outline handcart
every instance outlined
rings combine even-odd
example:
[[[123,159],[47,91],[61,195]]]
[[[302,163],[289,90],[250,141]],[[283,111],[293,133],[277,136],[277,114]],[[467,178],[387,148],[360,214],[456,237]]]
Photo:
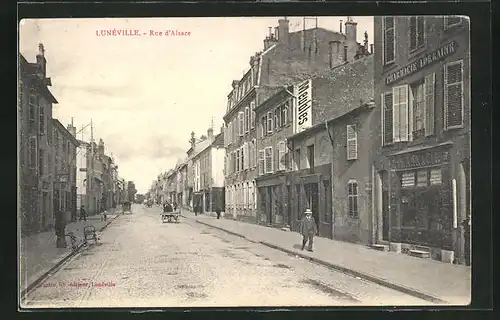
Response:
[[[163,212],[161,218],[162,216],[162,223],[168,222],[166,223],[171,223],[176,222],[174,223],[179,223],[179,217],[180,213],[179,211],[176,211],[172,212]]]

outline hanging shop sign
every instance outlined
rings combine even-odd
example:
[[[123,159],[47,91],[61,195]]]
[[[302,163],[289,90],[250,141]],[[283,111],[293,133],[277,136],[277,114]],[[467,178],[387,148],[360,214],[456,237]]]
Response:
[[[433,64],[455,53],[458,46],[455,40],[427,54],[415,61],[403,67],[392,73],[387,76],[386,81],[386,86],[396,81],[400,80],[417,72],[424,68]]]
[[[310,79],[303,82],[298,85],[294,86],[294,96],[296,97],[295,102],[294,123],[295,133],[300,132],[312,126],[312,80]]]

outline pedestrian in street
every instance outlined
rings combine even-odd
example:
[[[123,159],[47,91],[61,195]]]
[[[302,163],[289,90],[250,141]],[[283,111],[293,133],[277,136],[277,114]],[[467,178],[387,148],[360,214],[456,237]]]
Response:
[[[193,209],[194,209],[195,216],[197,216],[199,211],[199,206],[197,203],[195,204]]]
[[[106,209],[102,212],[101,217],[101,221],[107,221],[107,215],[108,213]]]
[[[302,246],[301,250],[304,250],[304,248],[307,242],[309,242],[308,249],[308,251],[313,251],[312,246],[313,248],[313,238],[317,233],[318,232],[316,224],[314,217],[312,217],[312,212],[310,209],[306,209],[305,214],[301,221],[300,230],[303,237]]]
[[[173,205],[173,211],[176,211],[177,209],[177,204],[174,200]]]
[[[55,214],[55,233],[57,238],[56,243],[56,247],[59,248],[66,248],[65,227],[65,223],[64,219],[63,212],[59,210],[57,210]]]
[[[81,220],[87,221],[87,217],[86,212],[84,205],[81,205],[80,212],[80,217],[79,221],[83,221]]]
[[[217,219],[220,219],[221,214],[221,210],[218,206],[216,210]]]

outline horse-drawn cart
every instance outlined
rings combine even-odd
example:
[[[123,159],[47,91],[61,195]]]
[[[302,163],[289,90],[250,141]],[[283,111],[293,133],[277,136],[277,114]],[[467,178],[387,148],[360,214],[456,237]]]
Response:
[[[174,223],[172,222],[179,223],[179,217],[180,213],[179,211],[175,211],[173,212],[163,212],[162,215],[162,223],[168,222],[169,223]]]

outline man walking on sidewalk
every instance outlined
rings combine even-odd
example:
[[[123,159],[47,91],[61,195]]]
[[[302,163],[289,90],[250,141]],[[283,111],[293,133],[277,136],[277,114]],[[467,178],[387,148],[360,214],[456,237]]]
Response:
[[[85,221],[87,221],[86,212],[84,206],[85,205],[81,205],[80,212],[80,217],[79,221],[82,221],[82,219]]]
[[[302,249],[303,251],[305,246],[308,241],[309,241],[308,251],[312,252],[313,240],[314,235],[317,234],[317,228],[316,223],[314,217],[312,217],[312,212],[310,209],[306,209],[305,214],[301,221],[300,230],[303,237],[302,246],[301,250]]]

